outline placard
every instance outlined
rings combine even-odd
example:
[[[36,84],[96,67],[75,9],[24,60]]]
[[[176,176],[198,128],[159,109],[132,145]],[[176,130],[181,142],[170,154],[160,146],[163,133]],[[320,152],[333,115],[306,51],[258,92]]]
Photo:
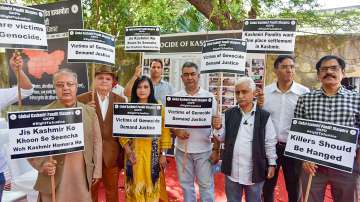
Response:
[[[213,97],[188,97],[170,96],[166,96],[165,119],[165,127],[170,128],[211,128],[212,112],[212,107]]]
[[[326,122],[315,121],[302,119],[293,118],[284,154],[286,156],[316,163],[328,167],[351,173],[353,168],[354,159],[356,154],[358,135],[358,129],[350,127],[333,124]]]
[[[84,135],[82,117],[82,108],[65,108],[67,109],[44,110],[25,111],[15,112],[8,112],[9,128],[10,129],[9,136],[9,143],[11,159],[38,157],[52,155],[64,154],[72,152],[84,150]]]
[[[243,36],[242,38],[247,41],[247,53],[262,53],[285,54],[291,54],[294,52],[296,33],[296,20],[292,19],[283,19],[261,20],[257,20],[249,19],[244,21]]]
[[[160,50],[160,27],[158,26],[135,26],[133,27],[126,27],[125,30],[125,51],[130,52],[159,52]]]
[[[91,63],[96,63],[110,65],[115,65],[115,40],[113,36],[106,33],[101,32],[92,30],[80,29],[69,29],[68,46],[68,62]]]
[[[17,49],[15,48],[21,49],[25,48],[47,50],[47,44],[46,29],[44,19],[44,12],[41,10],[33,8],[21,6],[10,4],[0,4],[0,47],[10,48]]]
[[[246,51],[246,41],[238,39],[224,38],[222,39],[218,39],[206,41],[203,45],[202,56],[201,69],[201,73],[225,72],[243,74],[245,73]]]
[[[126,103],[114,103],[113,108],[114,115],[113,116],[113,137],[127,137],[131,138],[146,137],[157,137],[161,136],[162,130],[162,116],[161,111],[162,105],[158,104],[148,104]]]

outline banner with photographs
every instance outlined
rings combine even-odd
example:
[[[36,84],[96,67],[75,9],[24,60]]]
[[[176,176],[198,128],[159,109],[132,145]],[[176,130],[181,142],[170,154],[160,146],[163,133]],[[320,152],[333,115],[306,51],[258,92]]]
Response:
[[[44,18],[44,11],[38,9],[16,5],[10,4],[6,4],[0,3],[0,47],[9,48],[25,48],[34,49],[47,50],[47,46],[46,30]]]
[[[113,118],[113,136],[116,137],[140,138],[149,137],[157,137],[161,136],[162,130],[162,105],[158,104],[152,104],[118,103],[114,103],[113,108],[114,113]]]
[[[9,138],[10,151],[11,159],[26,158],[64,154],[84,150],[84,131],[82,119],[82,108],[66,108],[68,109],[44,110],[25,111],[15,112],[9,112],[8,115],[10,133]]]
[[[346,172],[352,173],[356,152],[359,132],[357,128],[350,127],[324,122],[294,118],[292,122],[284,154],[286,156],[298,159],[311,162]]]
[[[269,53],[278,54],[293,54],[295,46],[296,30],[296,20],[292,19],[281,19],[261,20],[249,19],[244,21],[243,36],[242,38],[247,41],[247,53],[264,53],[271,54]]]
[[[224,38],[220,39],[209,40],[203,43],[202,55],[201,68],[201,73],[226,72],[236,73],[241,74],[245,74],[246,46],[246,42],[239,39]]]
[[[88,91],[88,81],[86,64],[82,63],[67,63],[67,43],[68,29],[82,29],[83,26],[81,0],[71,0],[47,4],[37,5],[32,6],[38,9],[44,10],[48,42],[48,51],[30,50],[26,49],[19,51],[24,63],[23,69],[33,84],[34,90],[33,94],[27,98],[23,100],[23,104],[28,105],[45,105],[56,99],[55,91],[53,86],[52,77],[55,72],[62,68],[68,68],[78,74],[78,94],[80,94]],[[13,86],[17,84],[16,75],[9,69],[9,77],[10,85]],[[12,50],[6,50],[7,61],[9,61],[15,51]]]
[[[135,26],[131,27],[126,27],[125,30],[125,51],[128,52],[160,52],[160,27],[158,26]]]
[[[69,29],[68,46],[68,55],[67,59],[69,63],[77,62],[80,63],[94,63],[110,65],[115,65],[115,41],[114,36],[110,35],[106,33],[93,30],[79,29]]]

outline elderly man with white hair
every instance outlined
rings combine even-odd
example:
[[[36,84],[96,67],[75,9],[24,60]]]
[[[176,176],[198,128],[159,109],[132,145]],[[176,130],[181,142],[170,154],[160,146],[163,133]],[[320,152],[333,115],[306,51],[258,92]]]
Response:
[[[223,126],[220,117],[213,118],[213,124],[216,129],[224,128],[223,133],[218,139],[226,145],[222,157],[222,162],[221,171],[226,175],[225,184],[225,190],[228,202],[241,201],[243,190],[245,193],[246,201],[257,202],[261,201],[262,188],[266,178],[272,178],[274,175],[277,155],[275,146],[277,141],[274,127],[270,118],[270,114],[266,111],[256,107],[256,102],[254,102],[256,86],[253,80],[248,77],[241,77],[235,85],[235,93],[238,106],[228,109],[225,113],[225,120]]]

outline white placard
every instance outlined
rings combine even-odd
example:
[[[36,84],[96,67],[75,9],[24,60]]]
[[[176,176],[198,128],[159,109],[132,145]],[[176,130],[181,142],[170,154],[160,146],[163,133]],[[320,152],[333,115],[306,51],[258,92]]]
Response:
[[[165,119],[165,127],[170,128],[211,128],[212,112],[212,107],[213,97],[186,97],[170,96],[166,96]]]
[[[44,19],[44,12],[41,10],[33,8],[9,4],[0,4],[0,47],[11,48],[19,48],[36,49],[47,50],[47,44],[46,29]]]
[[[329,123],[295,118],[293,119],[288,138],[284,155],[294,158],[312,162],[328,167],[351,173],[353,168],[354,159],[356,154],[358,135],[358,129]]]
[[[203,45],[202,53],[201,72],[202,73],[225,72],[243,74],[245,73],[246,51],[246,41],[238,39],[224,38],[222,39],[218,39],[206,41]]]
[[[115,40],[113,36],[106,33],[101,32],[92,30],[78,29],[69,29],[68,46],[68,59],[67,57],[69,63],[75,62],[84,63],[95,63],[111,65],[115,65]]]
[[[263,53],[286,54],[291,54],[294,52],[296,33],[296,20],[292,19],[282,19],[260,20],[249,19],[244,21],[244,26],[243,39],[247,41],[247,53]]]
[[[113,135],[116,137],[128,137],[132,138],[145,137],[153,137],[160,136],[162,132],[162,116],[161,111],[162,105],[158,104],[148,104],[126,103],[114,103],[113,108],[114,113],[113,122]]]
[[[9,112],[8,116],[10,133],[9,137],[10,153],[12,159],[38,157],[43,156],[63,154],[78,151],[84,150],[84,135],[82,119],[82,108],[66,108],[68,109],[44,110],[27,111],[13,112]]]
[[[135,26],[133,27],[126,27],[125,30],[125,51],[130,52],[159,52],[160,50],[160,27],[158,26]]]

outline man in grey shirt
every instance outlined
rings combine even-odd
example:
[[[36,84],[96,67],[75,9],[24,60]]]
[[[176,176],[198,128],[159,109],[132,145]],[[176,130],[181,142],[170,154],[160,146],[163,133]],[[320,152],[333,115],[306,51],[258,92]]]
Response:
[[[167,82],[162,79],[162,75],[164,70],[162,60],[158,59],[153,59],[150,64],[150,78],[153,84],[155,93],[155,98],[160,101],[161,101],[162,104],[165,104],[165,101],[166,95],[171,95],[175,92],[174,91],[173,87]],[[129,97],[131,96],[131,90],[135,80],[141,76],[141,70],[142,72],[141,66],[137,66],[139,67],[136,67],[134,75],[126,85],[124,90],[124,94]]]

